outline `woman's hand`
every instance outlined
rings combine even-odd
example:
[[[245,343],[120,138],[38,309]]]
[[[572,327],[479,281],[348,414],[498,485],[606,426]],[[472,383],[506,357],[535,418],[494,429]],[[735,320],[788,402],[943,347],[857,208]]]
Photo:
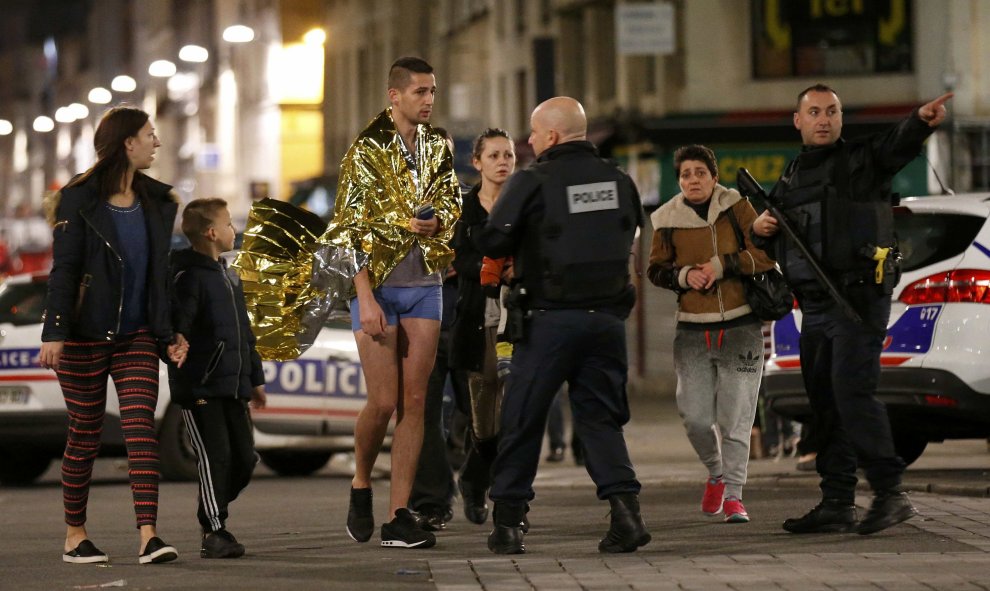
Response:
[[[710,262],[705,263],[694,267],[688,271],[686,278],[688,285],[692,288],[699,291],[705,291],[709,289],[714,285],[716,278],[714,270]]]
[[[42,368],[49,368],[57,371],[64,346],[64,341],[50,341],[42,343],[39,356],[39,363]]]
[[[752,226],[753,233],[759,236],[767,238],[774,236],[778,231],[778,221],[767,210],[757,217]]]
[[[181,333],[176,333],[173,343],[167,346],[167,353],[171,361],[181,368],[186,359],[189,347],[188,341],[186,339]]]

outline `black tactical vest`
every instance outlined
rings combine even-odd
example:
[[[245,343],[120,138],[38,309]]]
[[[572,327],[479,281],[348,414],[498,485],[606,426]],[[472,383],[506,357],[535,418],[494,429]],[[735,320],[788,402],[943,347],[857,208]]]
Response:
[[[613,164],[603,159],[589,155],[581,157],[566,157],[537,165],[532,169],[542,180],[540,196],[544,206],[544,214],[533,245],[539,258],[539,277],[529,277],[533,299],[562,307],[589,305],[623,299],[629,287],[629,257],[639,218],[638,201],[634,196],[631,179]]]
[[[849,171],[849,151],[855,148],[846,142],[835,146],[803,152],[791,163],[773,192],[789,221],[835,282],[843,286],[868,280],[877,264],[872,258],[872,246],[895,246],[889,181],[876,185],[872,178],[869,150],[862,150],[866,158],[856,179],[851,179]],[[810,266],[793,243],[787,240],[778,260],[790,284],[798,289],[817,280]]]

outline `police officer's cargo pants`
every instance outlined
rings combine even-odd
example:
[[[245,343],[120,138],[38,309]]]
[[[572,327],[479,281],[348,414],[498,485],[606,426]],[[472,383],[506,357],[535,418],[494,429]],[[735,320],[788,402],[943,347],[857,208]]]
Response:
[[[821,447],[818,451],[816,464],[821,480],[820,486],[825,499],[835,499],[851,504],[854,499],[857,463],[862,468],[873,491],[895,488],[900,484],[904,465],[894,449],[889,421],[885,406],[876,397],[880,371],[880,356],[885,335],[878,327],[885,327],[890,313],[889,296],[878,295],[858,299],[853,303],[865,320],[864,324],[856,324],[847,317],[830,301],[802,301],[803,318],[800,344],[802,375],[813,410],[816,414],[816,427],[821,426]]]
[[[182,414],[190,441],[198,460],[199,482],[199,504],[197,516],[203,531],[216,531],[225,528],[229,505],[248,484],[258,459],[254,449],[253,429],[246,400],[230,398],[209,398],[198,400],[183,409]]]
[[[601,500],[618,493],[639,493],[640,486],[631,463],[621,427],[630,420],[626,394],[627,372],[626,338],[624,321],[615,315],[590,310],[533,310],[525,341],[516,344],[503,401],[501,439],[493,469],[493,484],[489,496],[495,501],[513,505],[534,499],[532,484],[536,475],[549,409],[561,385],[567,381],[575,429],[584,445],[587,470],[597,486],[597,495]]]

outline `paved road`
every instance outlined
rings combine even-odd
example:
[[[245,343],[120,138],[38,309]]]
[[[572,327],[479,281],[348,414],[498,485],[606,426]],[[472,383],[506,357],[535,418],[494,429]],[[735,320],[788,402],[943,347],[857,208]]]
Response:
[[[702,515],[698,507],[703,472],[688,447],[668,401],[635,401],[635,420],[628,429],[634,459],[644,482],[642,505],[654,541],[636,554],[610,557],[597,554],[597,540],[608,527],[607,504],[597,500],[585,471],[568,463],[542,466],[532,513],[533,530],[526,540],[528,554],[514,558],[491,555],[484,544],[488,527],[469,524],[459,512],[433,551],[387,549],[352,542],[343,531],[349,482],[346,463],[339,459],[312,478],[283,479],[260,470],[253,484],[232,507],[231,529],[248,548],[248,556],[236,561],[206,561],[198,558],[198,534],[194,518],[196,486],[191,483],[163,483],[159,532],[181,552],[178,562],[155,566],[137,566],[137,540],[126,481],[119,462],[101,460],[91,496],[89,534],[113,559],[109,567],[61,564],[61,494],[53,470],[37,487],[0,489],[0,589],[359,589],[364,588],[460,591],[514,589],[990,589],[990,499],[986,495],[990,457],[983,441],[954,442],[933,447],[908,474],[912,489],[941,491],[911,493],[924,517],[870,537],[852,534],[792,536],[778,528],[784,518],[802,513],[818,500],[814,477],[793,472],[793,460],[753,462],[745,500],[754,522],[735,526]],[[377,482],[377,519],[384,518],[387,483]]]

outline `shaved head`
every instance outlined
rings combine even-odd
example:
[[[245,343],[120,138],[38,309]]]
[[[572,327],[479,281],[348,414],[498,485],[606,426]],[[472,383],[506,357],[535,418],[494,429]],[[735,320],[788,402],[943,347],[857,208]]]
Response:
[[[586,139],[587,127],[587,119],[582,105],[576,99],[561,96],[548,99],[536,107],[531,117],[531,135],[529,140],[537,155],[549,148],[560,143],[582,140]]]

